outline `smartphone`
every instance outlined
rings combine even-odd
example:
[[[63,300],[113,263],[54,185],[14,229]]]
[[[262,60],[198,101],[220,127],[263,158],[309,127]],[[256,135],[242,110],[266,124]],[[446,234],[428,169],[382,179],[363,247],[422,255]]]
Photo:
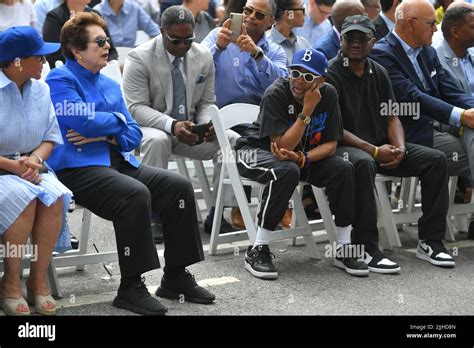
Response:
[[[194,125],[192,129],[192,133],[194,133],[198,135],[198,141],[193,145],[197,145],[203,143],[205,134],[209,129],[212,125],[212,121],[210,121],[207,123]]]
[[[231,22],[231,26],[230,28],[232,31],[231,37],[231,41],[234,42],[237,40],[238,36],[240,36],[242,31],[243,18],[243,14],[237,13],[230,13]]]

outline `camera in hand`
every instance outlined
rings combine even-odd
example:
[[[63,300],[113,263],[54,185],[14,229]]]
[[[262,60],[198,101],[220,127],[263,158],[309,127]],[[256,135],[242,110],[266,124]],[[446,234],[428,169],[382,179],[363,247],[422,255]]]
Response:
[[[203,143],[205,134],[209,129],[212,125],[212,121],[207,122],[209,123],[199,124],[193,125],[192,132],[193,133],[197,134],[199,138],[198,139],[196,143],[193,145],[197,145]]]

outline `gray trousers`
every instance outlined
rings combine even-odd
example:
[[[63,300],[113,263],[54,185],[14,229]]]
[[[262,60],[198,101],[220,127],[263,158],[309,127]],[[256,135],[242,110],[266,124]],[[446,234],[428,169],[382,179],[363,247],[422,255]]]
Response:
[[[168,161],[172,154],[197,160],[208,160],[212,159],[214,168],[213,175],[213,184],[212,205],[214,208],[216,202],[218,185],[222,166],[222,157],[220,154],[220,148],[217,139],[212,142],[205,142],[199,145],[191,146],[180,142],[176,137],[156,128],[146,127],[141,127],[143,134],[141,145],[141,151],[144,155],[142,163],[151,166],[166,169],[168,168]],[[232,130],[227,130],[227,136],[232,148],[240,135]]]

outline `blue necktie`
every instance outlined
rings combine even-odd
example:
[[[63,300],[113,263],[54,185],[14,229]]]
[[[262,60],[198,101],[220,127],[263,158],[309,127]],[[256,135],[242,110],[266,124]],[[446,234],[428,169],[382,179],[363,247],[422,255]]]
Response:
[[[182,74],[180,70],[180,58],[175,58],[172,64],[172,73],[173,95],[173,106],[170,117],[171,116],[177,120],[187,120],[186,99],[186,88]]]

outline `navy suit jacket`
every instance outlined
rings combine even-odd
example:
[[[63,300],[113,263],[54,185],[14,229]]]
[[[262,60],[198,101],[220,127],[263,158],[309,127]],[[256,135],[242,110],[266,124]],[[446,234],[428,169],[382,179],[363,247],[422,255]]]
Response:
[[[340,49],[340,41],[336,33],[332,27],[331,30],[322,36],[316,43],[313,48],[323,53],[326,57],[328,61],[335,57]]]
[[[376,43],[370,57],[386,68],[390,77],[397,102],[419,103],[421,116],[417,121],[414,117],[401,116],[400,120],[404,127],[407,141],[431,147],[433,146],[433,123],[435,119],[443,124],[449,124],[449,119],[454,106],[467,109],[474,107],[474,98],[468,95],[452,81],[442,67],[439,60],[435,48],[425,45],[417,58],[429,87],[425,89],[412,64],[399,41],[391,31],[389,34]]]

